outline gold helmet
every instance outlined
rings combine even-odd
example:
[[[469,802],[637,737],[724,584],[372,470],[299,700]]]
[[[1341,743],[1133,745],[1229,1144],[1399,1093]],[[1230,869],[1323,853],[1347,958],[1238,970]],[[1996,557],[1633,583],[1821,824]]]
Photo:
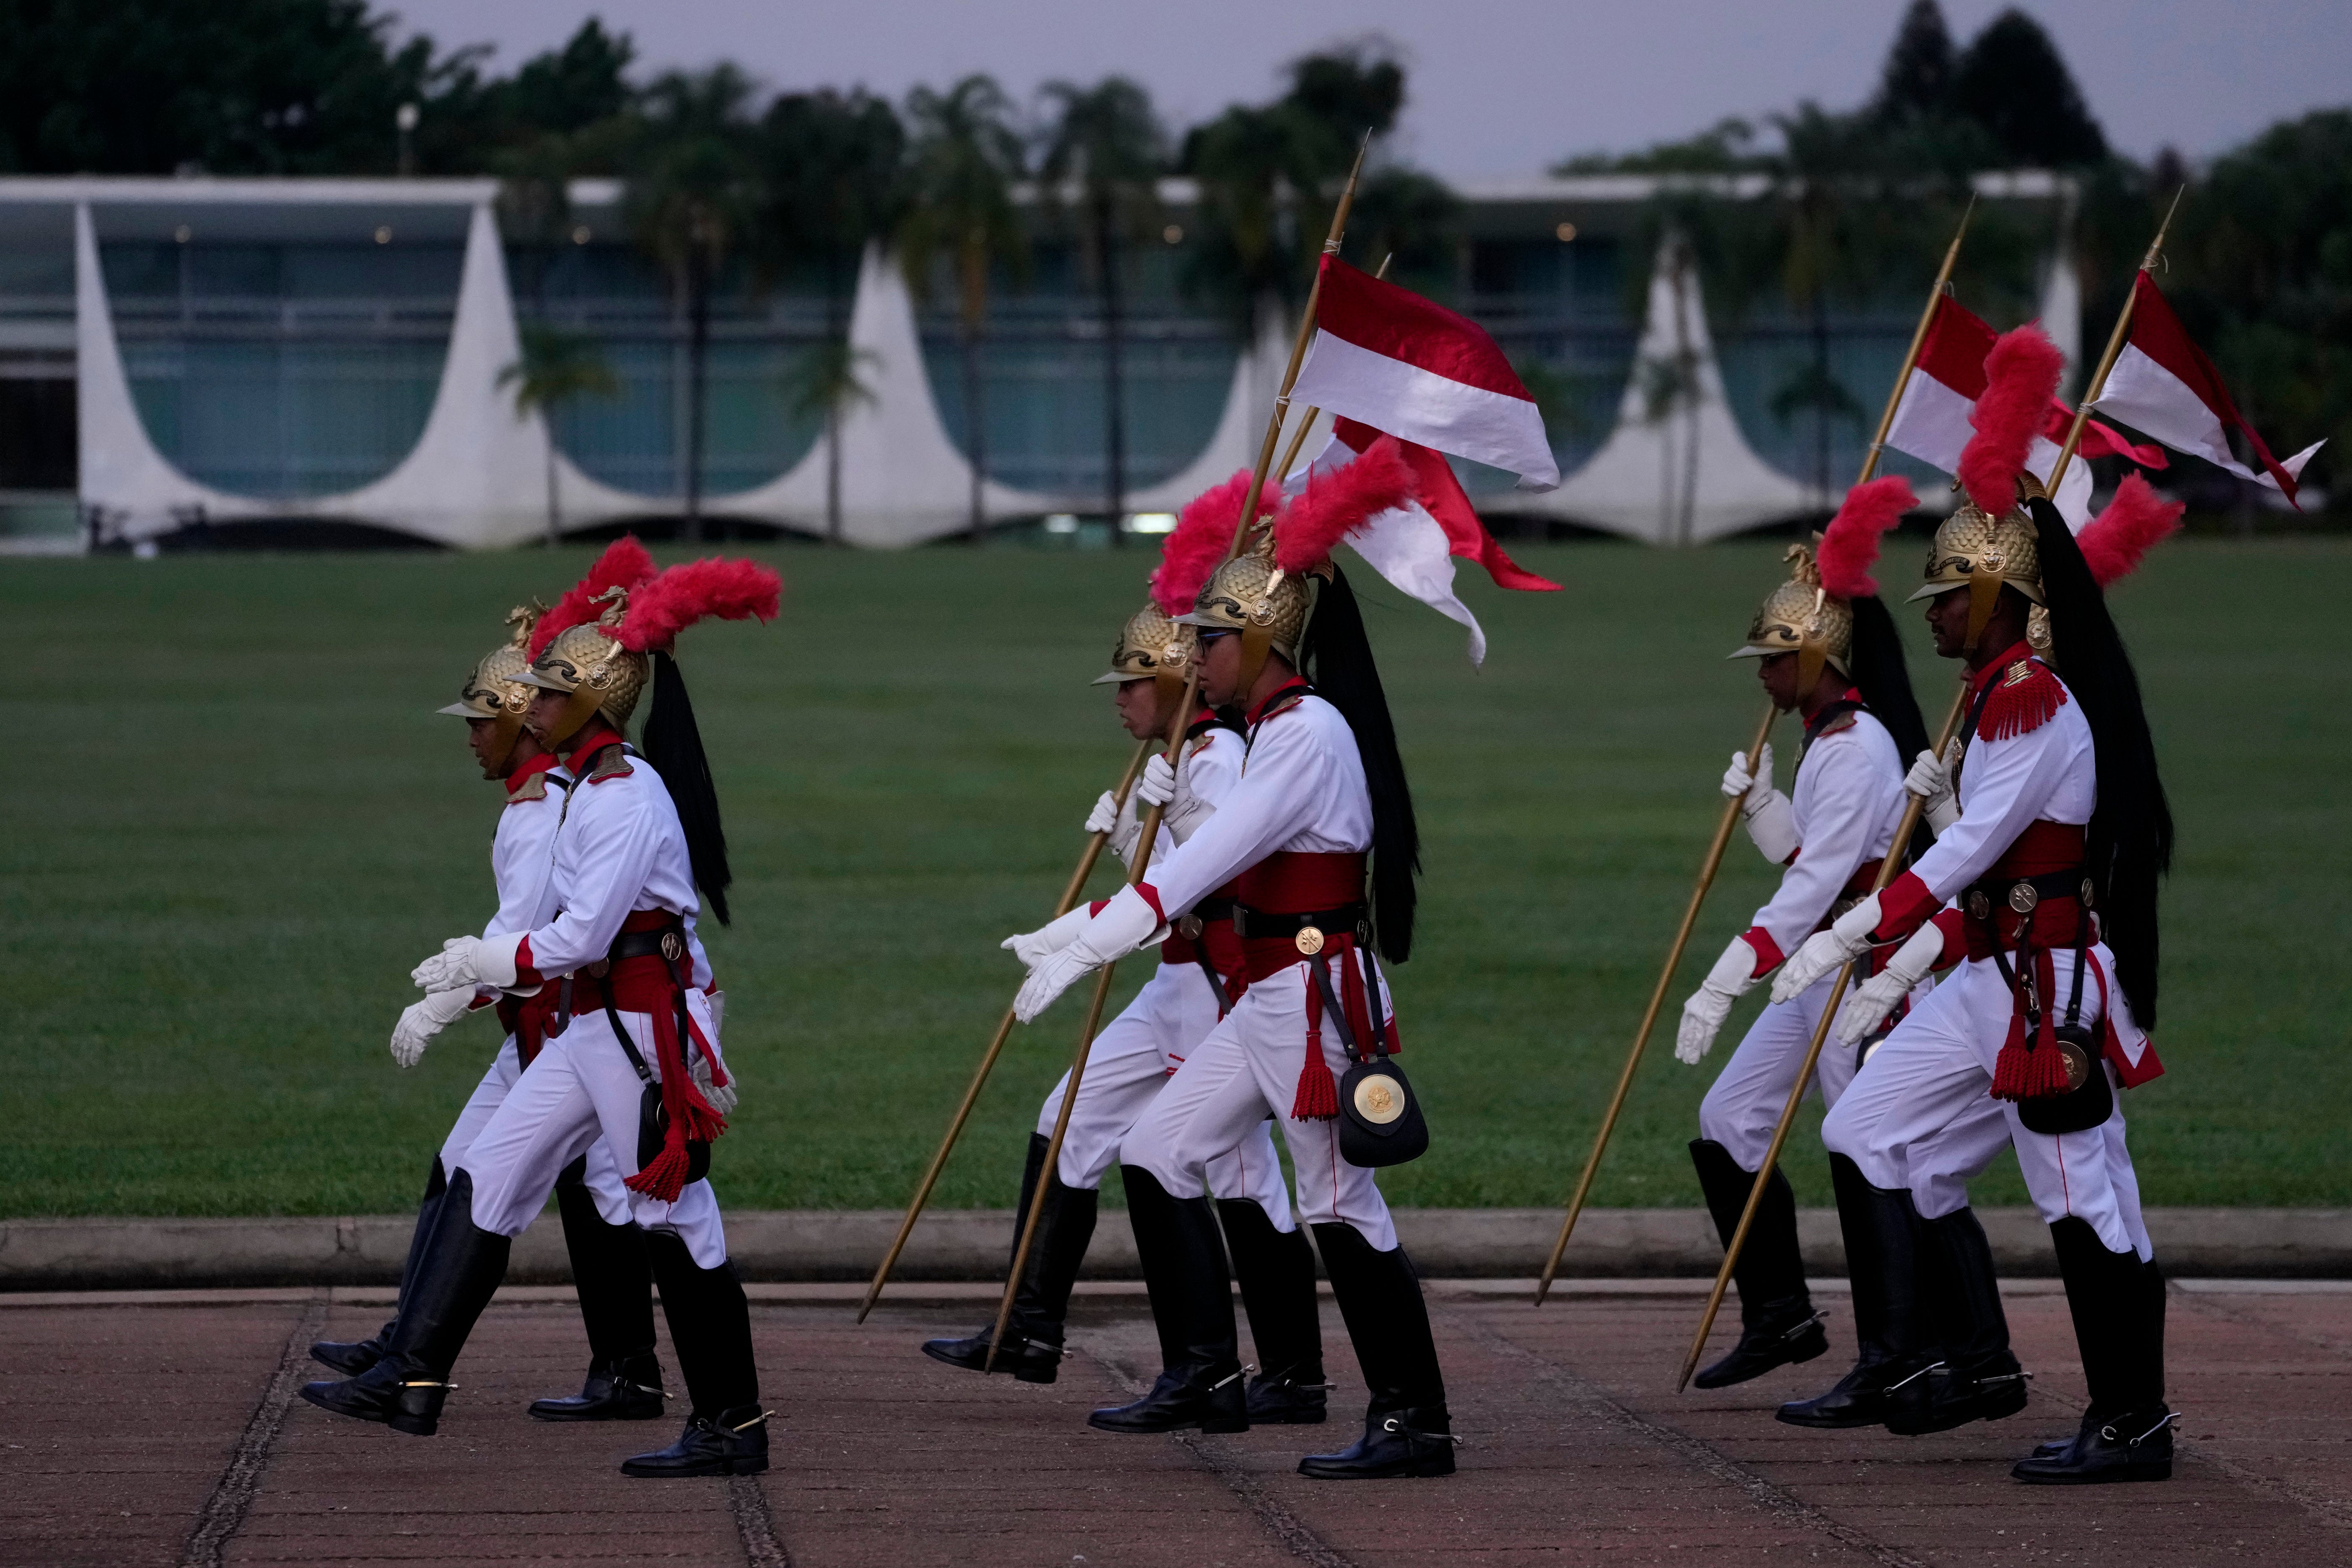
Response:
[[[1960,586],[1970,590],[1970,616],[1963,650],[1974,653],[2004,584],[2014,588],[2031,603],[2027,640],[2040,651],[2049,647],[2049,628],[2040,576],[2036,525],[2027,508],[2028,500],[2045,498],[2045,490],[2031,473],[2021,472],[2016,479],[2018,504],[1995,518],[1965,495],[1957,509],[1938,526],[1930,549],[1923,584],[1909,599],[1933,598]]]
[[[649,678],[648,656],[623,647],[613,636],[625,616],[629,590],[617,585],[595,596],[590,603],[605,605],[594,622],[572,626],[561,632],[518,679],[528,686],[570,694],[572,700],[548,736],[551,742],[576,733],[593,713],[601,712],[616,729],[624,729]]]
[[[1155,604],[1148,604],[1126,622],[1112,651],[1109,670],[1095,679],[1093,684],[1119,684],[1150,678],[1170,693],[1181,689],[1197,648],[1197,633],[1192,626],[1179,623]]]
[[[1728,657],[1735,658],[1794,653],[1798,658],[1797,691],[1800,697],[1811,690],[1824,663],[1847,676],[1854,618],[1850,603],[1825,591],[1813,549],[1801,543],[1790,545],[1784,557],[1790,564],[1790,577],[1773,591],[1759,607],[1748,631],[1747,644]]]
[[[1270,531],[1257,544],[1218,567],[1199,592],[1192,611],[1176,618],[1181,625],[1205,629],[1241,632],[1243,638],[1242,691],[1249,689],[1270,650],[1296,666],[1298,648],[1312,606],[1305,576],[1285,574],[1275,563]]]
[[[437,710],[438,713],[494,721],[496,742],[483,757],[486,777],[505,777],[531,702],[533,687],[521,678],[530,666],[527,647],[532,628],[545,607],[535,602],[510,609],[506,619],[512,629],[509,641],[481,658],[461,689],[460,700]]]

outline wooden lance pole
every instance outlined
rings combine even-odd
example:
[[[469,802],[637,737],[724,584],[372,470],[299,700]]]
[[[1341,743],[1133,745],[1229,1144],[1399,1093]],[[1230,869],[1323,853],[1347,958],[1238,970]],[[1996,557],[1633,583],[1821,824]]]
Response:
[[[1677,1393],[1687,1385],[1704,1350],[1769,1180],[1786,1141],[1854,970],[1851,961],[1838,973],[1712,1288],[1702,1318],[1677,1379]],[[2044,488],[2053,495],[2076,452],[2089,406],[2103,394],[2107,376],[2126,336],[2132,310],[2129,295]],[[1874,881],[1874,895],[1893,880],[1900,857],[1895,847],[1906,845],[1915,834],[1926,805],[1923,797],[1911,796]],[[1936,754],[1943,756],[1962,720],[1969,687],[1966,670],[1936,743]],[[2137,269],[2144,272],[2155,265],[2172,218],[2169,210]]]
[[[1114,963],[1100,969],[1037,1184],[1026,1214],[992,1331],[985,1371],[992,1371],[1035,1235],[1116,967]],[[1318,265],[1225,560],[1237,556],[1249,535],[1287,415],[1290,396],[1314,334],[1323,273]],[[1336,207],[1322,255],[1338,255],[1370,138],[1367,133]],[[1165,737],[1165,754],[1175,757],[1197,701],[1201,660],[1192,659],[1187,681]],[[1162,805],[1150,805],[1142,815],[1129,886],[1142,882],[1148,871],[1162,814]]]
[[[1591,1152],[1570,1200],[1559,1235],[1539,1279],[1533,1304],[1540,1306],[1546,1300],[1628,1095],[1636,1070],[1738,817],[1740,798],[1727,801],[1682,921],[1641,1022]],[[1939,302],[1947,291],[1974,205],[1973,195],[1941,264],[1863,463],[1857,485],[1874,477],[1891,425]],[[1746,755],[1751,774],[1778,712],[1769,703]]]
[[[911,1199],[887,1255],[881,1262],[859,1306],[856,1321],[862,1323],[877,1301],[929,1199],[1016,1021],[1009,1005],[1001,1020],[938,1149]],[[1108,833],[1095,833],[1090,837],[1076,868],[1055,906],[1055,919],[1074,908],[1108,838]],[[1148,740],[1138,744],[1112,795],[1122,807],[1147,759],[1152,743]]]

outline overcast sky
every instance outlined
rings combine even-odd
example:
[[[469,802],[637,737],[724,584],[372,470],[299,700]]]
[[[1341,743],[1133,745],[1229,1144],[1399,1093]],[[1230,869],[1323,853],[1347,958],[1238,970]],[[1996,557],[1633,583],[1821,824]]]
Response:
[[[1846,108],[1868,95],[1906,0],[1183,0],[1146,5],[1086,0],[378,0],[442,44],[494,42],[502,68],[563,40],[591,14],[635,37],[641,68],[697,67],[732,58],[776,89],[860,84],[897,99],[910,86],[984,69],[1023,97],[1046,80],[1127,74],[1145,82],[1174,128],[1276,91],[1281,62],[1316,47],[1375,32],[1395,42],[1411,70],[1401,153],[1454,180],[1530,174],[1577,151],[1627,149],[1688,133],[1729,114],[1760,116],[1806,98]],[[2228,148],[2274,120],[2352,100],[2352,5],[2346,0],[2042,0],[2027,6],[2053,33],[2112,142],[2138,158],[2171,143],[2195,158]],[[1996,0],[1945,0],[1946,18],[1961,42],[2002,7]]]

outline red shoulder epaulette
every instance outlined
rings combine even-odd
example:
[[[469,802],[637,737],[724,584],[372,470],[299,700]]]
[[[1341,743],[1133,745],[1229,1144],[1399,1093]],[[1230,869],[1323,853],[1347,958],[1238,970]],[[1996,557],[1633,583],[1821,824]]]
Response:
[[[2011,663],[2002,674],[1996,678],[1987,697],[1978,730],[1978,737],[1988,742],[2026,734],[2046,723],[2069,699],[2058,676],[2036,658],[2021,658]]]
[[[625,752],[620,745],[613,745],[600,752],[596,764],[587,775],[587,782],[594,785],[614,778],[630,776],[633,771]]]
[[[549,780],[546,772],[542,769],[532,773],[527,780],[509,794],[507,805],[546,799]]]

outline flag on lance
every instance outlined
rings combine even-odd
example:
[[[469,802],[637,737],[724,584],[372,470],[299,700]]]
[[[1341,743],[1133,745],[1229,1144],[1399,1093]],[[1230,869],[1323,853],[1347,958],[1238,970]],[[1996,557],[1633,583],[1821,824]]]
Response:
[[[1501,588],[1527,591],[1559,591],[1561,585],[1517,566],[1484,526],[1443,454],[1419,443],[1400,442],[1400,454],[1413,476],[1413,494],[1403,505],[1382,510],[1346,534],[1343,539],[1391,585],[1468,628],[1468,655],[1474,666],[1482,664],[1487,647],[1482,626],[1454,592],[1455,557],[1477,561]],[[1299,494],[1311,478],[1344,468],[1380,439],[1384,433],[1353,418],[1335,418],[1330,440],[1310,464],[1285,479],[1285,493]]]
[[[1886,446],[1955,473],[1972,432],[1971,414],[1989,384],[1984,363],[1998,336],[1991,327],[1948,296],[1940,298],[1886,437]],[[2087,420],[2077,457],[2121,456],[2144,468],[2163,468],[2168,460],[2160,447],[2133,444],[2104,423]],[[2074,412],[2054,396],[2027,455],[2027,468],[2045,480],[2054,466]],[[2054,500],[2072,531],[2079,532],[2089,521],[2093,478],[2087,464],[2071,463]]]
[[[2296,499],[2299,473],[2324,440],[2282,461],[2274,459],[2258,433],[2239,415],[2216,368],[2191,339],[2147,272],[2137,275],[2129,340],[2115,363],[2095,406],[2178,451],[2199,457],[2242,478],[2277,490],[2292,502]],[[2260,473],[2238,461],[2230,447],[2227,432],[2237,429],[2262,467]]]
[[[1559,470],[1536,404],[1494,340],[1477,324],[1405,289],[1365,274],[1331,254],[1322,258],[1316,332],[1291,395],[1296,403],[1314,405],[1412,443],[1506,469],[1519,476],[1520,489],[1545,489],[1559,484]]]

